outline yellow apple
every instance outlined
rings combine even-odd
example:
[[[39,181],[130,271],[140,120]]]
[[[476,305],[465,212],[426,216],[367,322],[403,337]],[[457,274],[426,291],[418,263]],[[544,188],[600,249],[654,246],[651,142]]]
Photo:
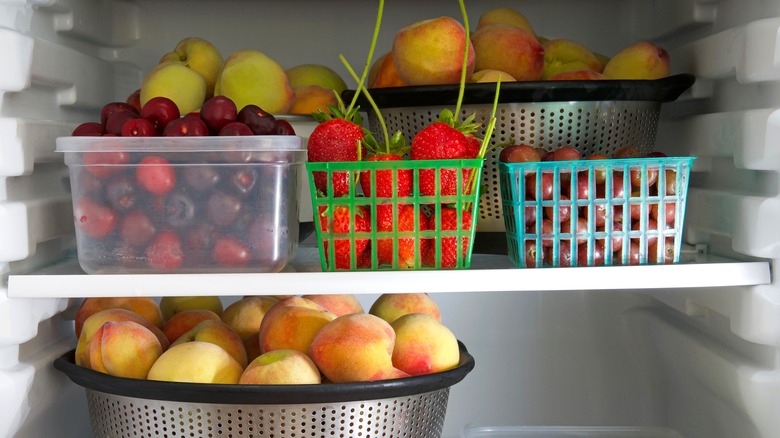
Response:
[[[173,61],[183,62],[186,66],[200,74],[206,80],[206,99],[212,96],[217,78],[223,66],[223,59],[218,49],[210,42],[201,38],[195,37],[187,37],[180,41],[176,46],[172,52],[167,53],[161,57],[160,62]]]
[[[305,353],[295,350],[276,350],[260,355],[247,366],[239,380],[239,384],[321,384],[321,375],[315,364]]]
[[[162,354],[152,366],[147,375],[148,380],[196,383],[237,384],[243,371],[241,365],[223,348],[213,343],[200,341],[193,341],[172,346]]]
[[[333,90],[340,94],[348,87],[339,74],[329,67],[319,64],[302,64],[287,69],[286,72],[291,88],[295,89],[300,87],[309,86],[318,86],[326,89]]]
[[[294,100],[294,94],[284,69],[274,60],[260,51],[248,49],[231,53],[225,60],[224,66],[215,86],[215,95],[223,95],[233,100],[239,110],[250,104],[256,105],[268,112],[274,114],[283,114],[288,112]]]
[[[159,64],[149,71],[142,82],[140,94],[141,106],[153,98],[161,96],[171,99],[177,106],[182,115],[198,110],[205,100],[207,89],[207,82],[199,73],[187,67],[184,63],[177,61],[167,61]]]

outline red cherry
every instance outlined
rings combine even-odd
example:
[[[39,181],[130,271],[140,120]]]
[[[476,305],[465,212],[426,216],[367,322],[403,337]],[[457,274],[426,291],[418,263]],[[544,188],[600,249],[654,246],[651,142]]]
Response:
[[[126,100],[126,104],[127,103],[134,107],[139,114],[140,114],[142,107],[142,105],[140,99],[140,89],[137,89],[131,93]]]
[[[275,120],[275,126],[274,135],[296,135],[295,131],[292,125],[286,120],[280,119]]]
[[[209,132],[208,128],[200,118],[196,117],[183,117],[172,121],[167,124],[163,132],[163,136],[208,136]]]
[[[139,114],[138,110],[132,105],[126,102],[111,102],[104,105],[101,110],[100,122],[105,128],[109,117],[114,114],[120,112],[128,112],[133,115],[137,117]]]
[[[79,125],[72,131],[71,136],[102,136],[105,132],[104,127],[100,123],[94,122],[86,122]]]
[[[85,197],[77,201],[74,211],[74,217],[75,223],[78,229],[88,236],[96,238],[101,238],[110,234],[114,229],[116,225],[117,219],[116,213],[110,208],[104,205],[100,204],[89,198]]]
[[[163,231],[158,234],[147,248],[146,253],[147,262],[149,266],[155,269],[166,270],[170,270],[178,268],[184,263],[184,254],[181,247],[181,243],[177,234],[172,231]]]
[[[155,226],[147,214],[139,210],[135,210],[126,214],[120,225],[119,231],[122,239],[131,245],[135,246],[139,246],[147,244],[156,232]]]
[[[236,116],[236,121],[244,123],[249,126],[252,131],[255,135],[269,135],[273,134],[276,126],[276,118],[258,106],[253,104],[249,104],[241,109]]]
[[[140,116],[153,124],[157,133],[162,134],[167,124],[180,118],[180,112],[176,104],[169,98],[162,96],[157,96],[147,101],[143,106],[140,112]]]
[[[250,250],[240,241],[231,237],[222,237],[216,241],[212,250],[212,258],[219,266],[239,267],[244,266],[250,261]]]
[[[239,122],[232,122],[227,124],[219,131],[218,136],[239,136],[254,135],[251,129],[246,124]]]
[[[121,131],[123,126],[128,122],[138,117],[136,113],[127,112],[121,111],[123,112],[115,112],[109,116],[106,122],[105,128],[105,132],[109,134],[121,135]]]
[[[84,152],[82,158],[82,162],[88,172],[100,179],[104,179],[126,169],[123,165],[129,164],[129,153],[122,151],[105,151],[94,150]]]
[[[202,106],[200,110],[200,117],[212,133],[219,133],[222,128],[229,123],[235,121],[238,111],[234,102],[227,97],[219,95],[209,98]]]
[[[176,175],[174,169],[166,159],[158,156],[148,156],[141,160],[136,171],[136,180],[139,185],[147,191],[156,195],[162,195],[171,191],[174,187],[176,183]]]
[[[126,122],[121,129],[121,136],[126,137],[146,137],[153,136],[157,133],[153,123],[143,118],[135,118]]]

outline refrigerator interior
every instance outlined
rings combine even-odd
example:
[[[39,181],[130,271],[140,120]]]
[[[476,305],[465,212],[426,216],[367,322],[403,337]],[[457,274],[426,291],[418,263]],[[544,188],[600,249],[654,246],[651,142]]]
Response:
[[[511,268],[503,258],[488,257],[477,265],[503,264],[499,273],[484,270],[445,278],[433,275],[416,284],[402,272],[388,285],[367,273],[351,286],[366,306],[386,289],[434,292],[445,322],[476,358],[476,369],[451,390],[444,437],[491,436],[485,428],[497,426],[580,427],[622,426],[662,430],[665,436],[720,438],[780,437],[780,291],[769,275],[780,254],[780,199],[778,138],[780,97],[780,2],[747,0],[530,0],[526,1],[465,1],[472,27],[481,12],[495,6],[511,6],[524,13],[540,36],[572,39],[605,54],[613,54],[635,40],[654,40],[670,50],[673,73],[695,73],[697,83],[677,101],[663,106],[656,148],[672,155],[696,155],[686,215],[687,267],[578,268],[565,279],[554,271],[528,272]],[[55,267],[75,252],[71,200],[64,184],[69,172],[54,149],[55,137],[68,135],[78,123],[95,119],[103,103],[123,99],[138,87],[145,73],[184,36],[200,36],[214,43],[225,55],[245,47],[263,51],[286,68],[305,63],[325,63],[349,78],[337,57],[342,53],[354,67],[364,65],[378,2],[337,0],[147,1],[28,0],[0,2],[0,161],[0,391],[4,396],[0,419],[0,436],[89,436],[90,428],[84,391],[51,366],[53,359],[75,346],[72,317],[81,297],[117,294],[110,283]],[[387,1],[376,55],[389,51],[394,31],[415,21],[442,15],[460,16],[456,1]],[[209,293],[204,288],[223,284],[226,304],[242,294],[241,287],[217,276],[207,287],[183,279],[171,294]],[[121,293],[160,296],[147,280],[112,283]],[[253,286],[259,293],[278,294],[281,287],[296,288],[295,276]],[[54,273],[24,289],[24,279],[54,264]],[[324,282],[319,289],[299,293],[326,293],[340,285]]]

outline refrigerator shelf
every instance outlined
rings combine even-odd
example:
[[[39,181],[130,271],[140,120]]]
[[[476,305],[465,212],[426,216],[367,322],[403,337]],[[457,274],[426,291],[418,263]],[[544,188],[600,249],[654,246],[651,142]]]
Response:
[[[57,298],[113,296],[170,296],[217,295],[226,296],[262,295],[332,294],[336,293],[367,294],[418,292],[422,290],[430,293],[523,291],[624,290],[628,291],[763,285],[771,283],[770,264],[765,261],[741,262],[683,251],[681,264],[659,265],[516,269],[506,255],[474,254],[470,269],[460,270],[321,272],[318,253],[315,246],[302,245],[289,265],[280,273],[190,274],[150,274],[86,275],[75,258],[28,274],[9,275],[8,280],[8,296],[14,298]]]

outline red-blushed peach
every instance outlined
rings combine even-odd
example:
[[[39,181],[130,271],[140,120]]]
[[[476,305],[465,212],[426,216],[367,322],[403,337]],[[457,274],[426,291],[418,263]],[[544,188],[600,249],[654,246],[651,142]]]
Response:
[[[196,383],[231,384],[237,384],[243,371],[242,366],[226,351],[222,347],[209,342],[193,341],[172,346],[162,354],[152,366],[147,376],[147,380]]]
[[[337,316],[341,316],[345,314],[354,313],[363,313],[364,309],[358,299],[353,294],[324,294],[320,295],[303,295],[302,297],[320,305]]]
[[[132,311],[147,319],[158,328],[162,328],[164,323],[164,319],[158,304],[154,299],[147,297],[91,297],[83,300],[76,312],[74,319],[75,334],[77,338],[80,336],[83,324],[86,319],[96,312],[110,308],[120,308]]]
[[[313,338],[324,325],[336,318],[336,315],[310,300],[300,297],[290,297],[276,303],[266,314],[259,328],[258,335],[260,350],[264,353],[275,350],[286,349],[292,349],[306,353]]]
[[[333,90],[314,85],[299,87],[294,89],[294,97],[292,105],[288,112],[290,114],[305,115],[309,115],[320,110],[326,113],[330,113],[328,106],[338,106],[338,102]]]
[[[191,310],[185,310],[175,314],[171,318],[166,321],[163,331],[167,338],[172,343],[182,335],[190,330],[201,322],[207,320],[212,320],[221,321],[220,316],[210,310],[202,309],[193,309]]]
[[[554,39],[544,43],[544,66],[542,79],[545,80],[559,73],[578,70],[592,70],[600,73],[603,66],[601,62],[592,51],[582,44],[568,39]]]
[[[406,314],[413,313],[425,313],[439,320],[442,318],[438,304],[426,293],[411,293],[397,294],[389,293],[380,295],[374,302],[369,310],[370,314],[380,317],[389,323]]]
[[[482,28],[473,34],[472,41],[476,52],[475,65],[475,71],[490,69],[504,71],[508,73],[518,81],[532,81],[539,80],[542,76],[544,65],[544,48],[534,35],[522,29],[513,26],[502,24],[493,24]]]
[[[400,78],[408,85],[425,85],[460,84],[465,51],[468,46],[468,53],[466,59],[466,83],[474,72],[475,49],[471,42],[467,40],[467,32],[461,23],[450,17],[444,16],[435,18],[416,22],[399,30],[396,34],[393,42],[392,53],[394,63]]]
[[[483,83],[496,82],[500,79],[502,83],[507,82],[513,82],[517,80],[508,73],[493,69],[483,69],[475,72],[470,80],[474,83]]]
[[[670,58],[668,52],[662,47],[652,42],[646,41],[642,41],[630,45],[622,50],[611,58],[606,64],[602,72],[604,75],[611,79],[646,80],[659,79],[669,75],[670,67]]]
[[[376,60],[369,74],[368,83],[370,88],[400,87],[408,85],[399,75],[393,59],[392,52],[388,52]]]
[[[132,321],[142,325],[151,331],[158,339],[164,350],[168,348],[169,342],[167,338],[163,332],[145,318],[134,312],[125,309],[117,308],[110,308],[95,313],[85,320],[77,344],[75,352],[75,364],[83,366],[88,366],[89,345],[96,332],[99,330],[102,325],[108,322]]]
[[[418,375],[429,374],[448,370],[458,366],[460,355],[457,339],[450,329],[438,320],[426,314],[407,314],[397,319],[391,324],[396,334],[395,346],[392,355],[393,365],[411,375]]]
[[[249,296],[241,299],[229,305],[224,311],[222,317],[222,321],[226,323],[243,339],[251,335],[256,335],[259,329],[261,323],[266,313],[278,300],[269,296]]]
[[[176,296],[174,297],[161,297],[159,305],[165,320],[169,319],[175,314],[185,310],[205,309],[213,312],[221,316],[223,309],[222,300],[217,296]]]
[[[227,351],[242,367],[246,367],[248,362],[246,350],[243,341],[233,330],[229,325],[219,320],[204,320],[185,333],[180,336],[171,346],[177,345],[183,343],[197,341],[209,342],[218,345]]]
[[[263,354],[254,359],[245,369],[239,380],[239,384],[321,384],[321,375],[315,364],[305,353],[295,350],[275,350]]]
[[[259,335],[250,335],[243,339],[243,343],[247,354],[247,359],[249,363],[262,354],[259,343]]]
[[[559,73],[552,76],[547,79],[549,80],[600,80],[609,79],[601,73],[591,70],[575,70],[573,71],[568,71]]]
[[[321,328],[315,336],[310,346],[309,355],[321,372],[330,382],[337,383],[369,381],[408,377],[408,374],[394,367],[392,363],[392,353],[395,341],[395,333],[389,323],[378,317],[365,313],[355,313],[338,317]]]
[[[88,367],[96,371],[119,377],[146,379],[149,370],[153,364],[163,353],[163,349],[157,336],[144,326],[134,321],[106,322],[95,333],[89,344],[88,361]]]

